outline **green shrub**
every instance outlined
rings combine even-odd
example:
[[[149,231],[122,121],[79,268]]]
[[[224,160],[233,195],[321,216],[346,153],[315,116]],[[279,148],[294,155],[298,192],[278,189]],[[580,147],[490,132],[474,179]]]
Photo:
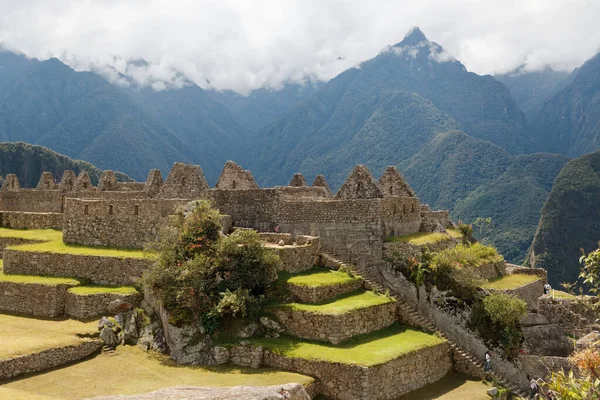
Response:
[[[206,201],[199,201],[195,209],[187,217],[180,211],[173,217],[170,223],[161,230],[159,241],[148,245],[146,250],[154,256],[156,263],[144,275],[143,280],[146,287],[156,294],[169,314],[171,324],[178,326],[186,324],[202,324],[210,333],[220,325],[219,319],[234,318],[249,313],[269,284],[277,278],[276,272],[280,261],[278,256],[263,247],[256,232],[252,231],[237,231],[227,237],[221,236],[221,215]]]
[[[460,233],[462,235],[461,239],[463,245],[467,245],[472,241],[473,229],[472,225],[462,223],[458,225],[457,229]]]
[[[502,293],[494,293],[484,298],[483,301],[486,313],[494,323],[503,326],[514,326],[527,314],[527,305],[525,301],[515,296]]]
[[[436,254],[432,262],[432,269],[451,269],[476,268],[482,265],[494,262],[498,262],[503,260],[502,256],[500,256],[495,248],[478,243],[468,246],[462,244],[449,249],[444,250]]]

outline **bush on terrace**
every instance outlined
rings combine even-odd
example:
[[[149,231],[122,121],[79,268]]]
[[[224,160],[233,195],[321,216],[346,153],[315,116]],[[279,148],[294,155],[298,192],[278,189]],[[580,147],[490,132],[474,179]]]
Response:
[[[221,216],[217,210],[213,209],[208,201],[199,201],[193,211],[186,215],[180,210],[172,218],[171,223],[161,231],[159,241],[149,245],[146,250],[156,257],[155,265],[144,276],[144,282],[158,297],[169,314],[171,323],[177,326],[188,324],[201,324],[210,333],[219,326],[219,322],[229,319],[246,317],[257,310],[260,298],[269,284],[277,278],[276,272],[280,261],[276,255],[263,247],[256,231],[237,231],[226,237],[222,235]]]

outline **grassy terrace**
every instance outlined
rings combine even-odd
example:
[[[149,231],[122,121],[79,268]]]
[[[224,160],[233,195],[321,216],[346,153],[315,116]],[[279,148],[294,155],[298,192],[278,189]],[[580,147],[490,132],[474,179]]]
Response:
[[[488,281],[481,286],[486,289],[493,289],[504,290],[515,289],[536,281],[540,279],[539,277],[534,275],[518,274],[510,274]]]
[[[392,236],[385,239],[385,242],[390,243],[406,243],[416,245],[422,245],[433,244],[444,240],[449,239],[449,235],[443,233],[435,232],[431,233],[425,232],[417,232],[417,233],[401,236]]]
[[[4,228],[0,228],[0,237],[9,237],[40,241],[36,243],[9,246],[10,249],[33,252],[44,252],[64,254],[99,256],[123,258],[143,258],[144,254],[141,250],[121,249],[115,249],[103,247],[93,247],[65,244],[62,240],[62,232],[55,230],[17,230]]]
[[[435,255],[432,266],[434,269],[443,266],[460,269],[465,268],[476,268],[484,265],[503,261],[503,257],[499,254],[495,248],[483,245],[480,243],[476,243],[469,246],[465,246],[460,244],[455,247],[444,250]]]
[[[282,336],[278,338],[271,338],[251,339],[251,344],[263,346],[276,354],[287,357],[334,362],[345,364],[355,364],[363,366],[372,366],[382,364],[405,354],[424,348],[435,346],[445,341],[434,335],[410,328],[404,325],[394,324],[388,328],[368,334],[357,336],[339,345],[334,345],[326,343],[306,340],[293,337]]]
[[[324,268],[315,267],[297,275],[286,274],[283,278],[287,283],[299,286],[319,287],[320,286],[330,286],[344,284],[359,280],[361,279],[343,272],[331,270]]]
[[[133,287],[129,286],[98,286],[95,285],[91,286],[78,286],[70,289],[67,291],[75,295],[81,296],[110,293],[124,295],[133,295],[138,293],[137,289]]]
[[[245,369],[225,367],[198,367],[177,365],[167,357],[144,352],[134,346],[119,346],[114,354],[102,354],[91,359],[68,366],[3,384],[0,388],[0,399],[40,400],[73,400],[101,396],[137,394],[177,386],[206,386],[217,387],[240,386],[265,386],[290,383],[310,384],[314,379],[303,375],[263,368],[257,369]]]
[[[290,308],[299,311],[303,311],[313,313],[332,315],[340,315],[355,310],[389,303],[395,300],[382,295],[376,294],[371,291],[364,291],[363,289],[339,296],[325,303],[319,304],[287,303],[277,307]]]
[[[0,282],[7,282],[23,284],[38,284],[51,286],[62,285],[78,285],[81,283],[75,279],[55,277],[32,276],[28,275],[5,275],[3,272],[3,260],[0,260]]]
[[[80,334],[90,334],[97,333],[97,324],[95,321],[87,323],[71,320],[65,320],[61,321],[53,320],[46,320],[22,317],[0,314],[0,337],[2,346],[0,346],[0,359],[4,359],[12,357],[41,351],[56,347],[76,344],[81,340],[75,335]]]

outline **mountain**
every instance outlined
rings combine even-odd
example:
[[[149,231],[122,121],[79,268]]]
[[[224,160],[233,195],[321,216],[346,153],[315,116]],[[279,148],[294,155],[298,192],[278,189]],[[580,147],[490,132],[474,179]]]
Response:
[[[515,154],[528,152],[531,146],[526,118],[512,98],[507,88],[491,76],[481,76],[468,72],[462,64],[453,58],[440,45],[429,41],[419,29],[415,28],[399,43],[386,49],[374,58],[344,72],[330,81],[312,97],[299,104],[275,122],[254,134],[252,141],[255,146],[248,161],[256,177],[262,184],[269,185],[286,183],[295,172],[303,172],[310,178],[313,173],[311,166],[320,163],[335,165],[342,162],[372,164],[374,160],[362,155],[369,143],[354,139],[354,151],[344,150],[357,156],[349,161],[337,154],[342,145],[346,146],[374,117],[382,121],[394,121],[394,116],[381,115],[389,111],[412,107],[407,105],[390,103],[390,99],[400,92],[415,93],[455,121],[460,129],[472,136],[498,144]],[[390,123],[370,127],[370,137],[388,137],[408,134]],[[390,160],[396,165],[412,152],[419,151],[417,147]],[[407,102],[407,96],[399,95],[392,102]],[[427,131],[426,127],[415,126],[418,130]],[[399,150],[391,147],[387,151]],[[424,142],[413,144],[423,146]],[[334,187],[340,183],[333,181]]]
[[[486,237],[499,251],[506,259],[519,264],[523,263],[535,233],[536,228],[540,218],[540,211],[550,192],[554,181],[564,164],[569,160],[566,156],[542,153],[514,156],[508,168],[498,177],[480,186],[457,203],[453,210],[453,217],[468,222],[473,222],[479,217],[491,217],[494,225]]]
[[[600,166],[600,152],[595,152],[570,161],[562,168],[542,209],[538,227],[531,247],[530,264],[547,269],[550,282],[554,286],[564,282],[574,282],[578,276],[579,266],[580,248],[584,249],[587,253],[597,248],[600,237]]]
[[[505,149],[483,140],[473,138],[460,131],[451,131],[439,134],[408,160],[400,164],[399,168],[422,201],[431,205],[435,209],[449,209],[453,220],[472,224],[477,218],[491,217],[494,224],[493,228],[484,239],[497,247],[508,261],[519,263],[523,261],[533,238],[540,214],[540,210],[550,191],[553,181],[568,158],[560,155],[544,154],[534,154],[511,156]],[[475,233],[481,238],[480,232]]]
[[[290,110],[300,102],[307,99],[316,93],[323,84],[322,82],[307,82],[303,84],[293,83],[286,83],[282,88],[276,89],[259,89],[252,91],[249,95],[244,96],[232,91],[222,91],[208,90],[207,92],[211,98],[217,102],[226,106],[239,120],[241,125],[248,131],[253,132],[264,126],[273,122],[282,115]]]
[[[170,131],[182,141],[194,154],[196,161],[200,163],[209,182],[215,183],[226,161],[230,159],[238,159],[237,154],[247,147],[245,143],[247,127],[240,120],[237,115],[225,106],[216,101],[205,91],[198,86],[188,81],[186,85],[179,89],[170,89],[158,91],[151,88],[138,88],[134,86],[124,91],[140,104],[148,114],[153,116],[159,123]]]
[[[102,171],[86,161],[75,160],[44,147],[19,142],[17,143],[0,143],[0,179],[10,173],[14,173],[18,176],[21,187],[32,188],[36,187],[43,171],[48,171],[53,173],[55,180],[60,180],[65,170],[72,170],[77,174],[82,171],[88,172],[93,184],[96,185],[102,173]],[[115,173],[118,181],[127,182],[131,180],[128,176],[120,172]]]
[[[540,110],[548,99],[561,90],[569,83],[570,73],[565,71],[557,71],[548,66],[539,71],[525,71],[523,66],[522,66],[508,73],[493,76],[498,80],[506,85],[510,91],[513,98],[527,116],[531,117]]]
[[[21,75],[31,67],[39,62],[37,59],[29,59],[23,55],[19,54],[3,49],[0,43],[0,92],[2,92],[8,83],[17,77]]]
[[[86,159],[101,168],[122,170],[137,180],[143,180],[151,168],[159,168],[167,172],[175,161],[191,162],[195,157],[185,144],[144,111],[142,107],[115,87],[94,73],[86,72],[76,72],[55,58],[35,64],[9,82],[0,94],[0,133],[4,133],[0,139],[6,141],[23,141],[46,146],[74,158]]]
[[[546,102],[544,106],[535,118],[535,128],[534,133],[541,150],[556,153],[564,154],[574,157],[600,149],[600,52],[581,66],[573,77],[572,82]]]

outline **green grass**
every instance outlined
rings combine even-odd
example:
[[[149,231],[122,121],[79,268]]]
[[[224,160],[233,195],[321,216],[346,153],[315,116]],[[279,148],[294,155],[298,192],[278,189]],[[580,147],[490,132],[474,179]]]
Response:
[[[434,258],[432,265],[433,268],[445,267],[461,269],[462,268],[476,268],[483,265],[503,261],[503,257],[499,255],[496,249],[492,247],[481,244],[481,242],[466,246],[461,244],[437,253]]]
[[[77,335],[78,334],[88,335],[97,333],[97,324],[95,321],[86,323],[73,320],[49,320],[0,314],[0,338],[2,338],[0,349],[0,359],[3,359],[37,352],[57,347],[75,344],[81,342]]]
[[[473,400],[489,400],[490,398],[487,394],[487,390],[492,386],[480,380],[476,380],[467,376],[450,373],[440,380],[415,391],[413,391],[399,398],[398,400],[429,400],[433,399],[440,400],[462,400],[466,399]]]
[[[340,285],[360,280],[360,278],[350,275],[344,272],[337,271],[324,268],[315,267],[310,270],[296,275],[290,275],[290,277],[286,279],[286,282],[298,286],[307,286],[314,287]]]
[[[278,307],[287,308],[294,310],[320,314],[335,315],[340,315],[355,310],[389,303],[395,300],[382,295],[376,294],[371,291],[364,291],[363,289],[336,297],[326,303],[320,304],[314,304],[292,303],[281,305]]]
[[[4,228],[0,228],[0,237],[16,238],[28,240],[32,240],[45,242],[50,241],[62,241],[62,231],[50,229],[22,230]]]
[[[70,289],[67,291],[73,294],[81,296],[90,295],[110,293],[116,294],[127,295],[133,295],[138,293],[137,289],[133,287],[129,286],[97,286],[78,286]]]
[[[483,288],[488,289],[495,289],[502,290],[515,289],[540,279],[539,277],[534,275],[518,274],[510,274],[494,279],[490,280],[482,285]]]
[[[7,282],[21,284],[36,284],[52,286],[63,285],[78,285],[81,283],[78,280],[69,278],[53,277],[36,276],[24,275],[5,275],[3,271],[3,260],[0,260],[0,282]]]
[[[194,386],[217,387],[244,386],[267,386],[294,383],[306,385],[313,382],[313,378],[295,373],[265,368],[254,369],[225,366],[217,367],[186,366],[178,365],[167,356],[144,352],[135,346],[118,346],[114,353],[105,353],[84,361],[5,383],[0,386],[0,399],[39,400],[75,400],[100,396],[129,395],[143,393],[176,386]]]
[[[438,337],[403,325],[395,324],[389,327],[379,331],[364,335],[357,336],[341,344],[335,345],[285,336],[277,338],[262,338],[249,340],[253,346],[260,345],[279,355],[291,358],[296,358],[334,362],[345,364],[355,364],[363,366],[370,366],[379,365],[408,353],[421,349],[438,345],[446,341]]]
[[[8,248],[21,251],[36,252],[43,252],[63,254],[99,256],[122,258],[144,258],[144,254],[142,250],[124,249],[118,249],[103,247],[93,247],[67,244],[62,241],[62,232],[50,229],[44,230],[20,230],[0,228],[0,237],[8,237],[39,241],[40,243],[25,244],[9,246]]]
[[[573,300],[573,301],[577,299],[577,297],[567,292],[562,291],[558,290],[550,290],[550,295],[554,297],[553,298],[561,300]]]
[[[450,228],[447,228],[446,231],[450,237],[457,239],[462,239],[462,235],[463,236],[458,230]]]
[[[438,242],[449,239],[449,235],[443,233],[435,232],[431,233],[425,232],[417,232],[417,233],[401,236],[392,236],[385,239],[385,242],[392,243],[406,243],[416,245],[422,245],[438,243]]]

